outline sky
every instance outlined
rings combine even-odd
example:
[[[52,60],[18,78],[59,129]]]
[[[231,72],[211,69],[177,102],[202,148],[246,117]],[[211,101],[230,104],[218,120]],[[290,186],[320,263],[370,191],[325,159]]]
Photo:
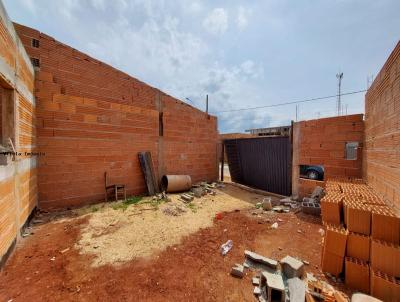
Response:
[[[54,38],[113,66],[201,110],[205,110],[205,97],[209,95],[209,111],[218,117],[219,133],[243,132],[247,129],[285,125],[296,119],[296,104],[251,110],[220,112],[238,109],[263,106],[338,94],[336,73],[343,72],[342,93],[367,89],[367,79],[376,76],[400,38],[400,0],[333,0],[325,1],[309,0],[195,1],[177,0],[171,1],[157,0],[2,0],[12,21],[38,29]],[[303,120],[336,115],[336,98],[298,104],[298,120]],[[342,96],[343,110],[349,114],[364,112],[364,93]]]

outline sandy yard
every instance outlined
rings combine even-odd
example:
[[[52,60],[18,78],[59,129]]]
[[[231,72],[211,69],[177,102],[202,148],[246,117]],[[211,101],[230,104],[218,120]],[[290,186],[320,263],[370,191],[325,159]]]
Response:
[[[147,257],[154,256],[161,251],[172,245],[179,244],[184,237],[204,228],[212,226],[216,213],[252,208],[256,202],[263,199],[259,196],[250,194],[244,199],[239,198],[242,190],[229,186],[219,190],[216,196],[208,195],[201,198],[196,198],[189,204],[184,204],[179,198],[179,194],[170,194],[172,201],[155,206],[147,203],[151,199],[146,199],[137,205],[131,206],[124,210],[115,210],[111,207],[106,207],[90,215],[87,225],[81,230],[81,237],[75,246],[82,254],[91,254],[95,256],[92,265],[97,266],[107,264],[118,264],[141,257]]]
[[[288,254],[309,261],[306,270],[325,280],[320,270],[321,222],[319,218],[301,214],[265,212],[254,209],[254,204],[265,197],[229,185],[217,191],[217,195],[195,200],[193,206],[186,206],[174,196],[172,202],[156,206],[146,203],[139,205],[131,205],[126,209],[113,209],[113,205],[96,206],[94,213],[92,206],[69,214],[65,218],[48,221],[33,227],[33,234],[23,239],[0,275],[0,301],[190,301],[254,301],[252,281],[253,273],[249,271],[243,279],[236,279],[229,275],[232,265],[244,262],[244,250],[248,249],[278,260]],[[219,251],[220,245],[229,239],[233,240],[234,246],[224,258]],[[177,206],[185,210],[177,212],[165,209]],[[269,228],[273,222],[278,222],[278,229]],[[216,213],[222,213],[222,219],[214,219]],[[342,283],[332,284],[343,288]]]

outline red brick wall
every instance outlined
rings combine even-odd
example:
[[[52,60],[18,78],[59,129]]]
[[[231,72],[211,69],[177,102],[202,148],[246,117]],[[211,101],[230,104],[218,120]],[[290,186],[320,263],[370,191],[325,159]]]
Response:
[[[363,115],[358,115],[353,115],[327,118],[300,122],[300,146],[299,150],[300,154],[299,160],[299,164],[310,165],[323,165],[325,170],[325,175],[327,178],[334,177],[361,177],[362,173],[362,159],[361,152],[359,152],[357,160],[345,160],[345,143],[351,141],[357,141],[362,147],[364,126]]]
[[[155,167],[155,172],[159,174],[190,174],[193,181],[207,180],[211,181],[217,179],[217,157],[216,150],[218,135],[216,118],[208,115],[132,77],[55,40],[48,36],[35,30],[19,25],[15,25],[29,55],[40,59],[40,70],[38,70],[35,85],[35,93],[37,104],[37,121],[39,150],[46,155],[40,158],[39,175],[39,194],[40,206],[46,208],[57,208],[80,205],[100,201],[104,196],[104,172],[108,171],[111,182],[125,183],[129,194],[144,194],[146,189],[137,156],[138,151],[151,151]],[[163,115],[163,136],[159,136],[159,115],[161,111]],[[40,48],[31,47],[32,38],[39,39]]]
[[[400,208],[400,41],[396,46],[366,94],[365,103],[365,151],[364,176],[369,185],[391,202],[395,204],[397,208]]]
[[[323,165],[325,172],[325,179],[335,177],[362,177],[362,151],[364,123],[362,114],[352,115],[335,117],[304,121],[294,123],[293,132],[294,137],[293,150],[293,193],[302,196],[306,195],[313,189],[315,181],[307,180],[303,180],[299,181],[299,165]],[[345,143],[352,141],[359,142],[359,150],[357,160],[347,160],[345,157]]]
[[[11,250],[12,243],[19,237],[19,232],[26,222],[29,215],[37,204],[37,197],[36,160],[35,156],[28,156],[24,153],[36,151],[35,108],[33,93],[34,72],[29,59],[0,1],[0,98],[7,98],[7,108],[12,108],[13,114],[8,113],[5,120],[0,119],[0,123],[14,121],[13,127],[5,138],[4,142],[11,138],[16,151],[21,154],[5,161],[5,154],[0,154],[0,206],[0,262],[5,259],[6,253]],[[2,111],[0,104],[0,116]]]

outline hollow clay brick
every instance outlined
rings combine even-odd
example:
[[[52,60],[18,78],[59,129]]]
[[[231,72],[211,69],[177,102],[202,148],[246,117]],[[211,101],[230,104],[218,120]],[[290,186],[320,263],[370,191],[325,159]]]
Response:
[[[351,288],[358,290],[364,293],[369,294],[370,290],[370,284],[369,267],[367,263],[357,259],[356,258],[346,257],[345,262],[345,284]]]
[[[370,271],[370,291],[371,295],[383,301],[400,302],[400,282],[393,277],[383,273],[375,270],[371,268]]]
[[[400,246],[396,245],[387,242],[376,240],[371,240],[371,254],[370,256],[371,266],[373,269],[392,276],[396,277],[400,277]]]
[[[349,232],[347,240],[346,252],[346,256],[359,259],[363,261],[368,262],[370,259],[370,237],[362,234],[352,233],[354,232]]]

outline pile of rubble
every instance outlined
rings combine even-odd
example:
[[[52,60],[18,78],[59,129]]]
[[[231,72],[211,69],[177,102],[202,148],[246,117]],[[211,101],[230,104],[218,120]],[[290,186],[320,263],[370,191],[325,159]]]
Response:
[[[180,195],[180,200],[185,203],[190,203],[196,196],[196,198],[200,198],[208,194],[214,196],[217,194],[215,190],[216,188],[220,188],[224,187],[224,185],[219,183],[214,182],[210,184],[206,182],[202,182],[198,184],[194,184],[189,192],[186,192]]]
[[[304,197],[302,202],[301,205],[301,209],[304,213],[313,215],[318,216],[321,214],[321,208],[320,203],[321,197],[322,199],[325,194],[325,190],[321,187],[317,186],[313,191],[313,192],[310,197]]]
[[[231,270],[231,275],[238,278],[243,278],[247,269],[252,273],[252,284],[255,286],[253,292],[259,302],[265,302],[278,301],[282,302],[289,301],[295,302],[296,301],[302,302],[307,301],[336,301],[340,302],[348,300],[343,293],[337,291],[331,286],[325,282],[318,280],[311,274],[305,272],[305,262],[287,255],[279,261],[265,257],[251,251],[245,250],[245,260],[243,264],[235,264]]]

